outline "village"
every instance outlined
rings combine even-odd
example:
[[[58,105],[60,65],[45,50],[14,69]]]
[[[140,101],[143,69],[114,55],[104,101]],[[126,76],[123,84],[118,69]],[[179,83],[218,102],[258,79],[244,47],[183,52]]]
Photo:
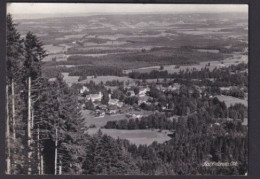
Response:
[[[173,79],[142,80],[124,81],[110,79],[104,82],[96,83],[91,80],[86,83],[79,83],[72,85],[78,90],[78,98],[83,115],[87,119],[91,118],[91,121],[87,120],[86,126],[99,127],[103,128],[105,123],[109,121],[114,121],[126,119],[141,119],[150,115],[159,113],[164,114],[168,113],[168,119],[175,117],[183,116],[183,114],[179,115],[176,115],[176,109],[175,104],[167,99],[169,95],[175,94],[178,96],[181,90],[185,89],[186,85],[182,84],[183,82],[177,82]],[[205,98],[212,99],[215,97],[224,102],[229,107],[235,104],[241,103],[247,106],[247,101],[248,95],[246,86],[223,86],[216,89],[208,86],[200,84],[203,80],[194,78],[190,80],[194,83],[187,89],[187,93],[191,96],[196,96],[196,98]],[[184,116],[187,116],[196,113],[196,110],[188,109]],[[215,77],[210,79],[204,79],[215,83]],[[103,121],[101,125],[97,125],[101,119]],[[232,97],[234,92],[239,97]],[[239,74],[242,71],[235,71]],[[92,76],[91,79],[96,80]],[[160,99],[162,98],[167,98],[164,100]],[[245,125],[247,125],[246,121]]]
[[[107,102],[102,102],[102,99],[105,99],[105,94],[100,91],[98,93],[94,94],[90,94],[90,91],[88,87],[83,85],[79,92],[79,98],[83,103],[81,106],[83,110],[90,109],[94,110],[93,111],[93,115],[97,118],[101,118],[106,116],[104,115],[111,115],[109,116],[120,114],[125,114],[126,117],[131,118],[140,118],[146,116],[140,113],[141,110],[139,106],[143,104],[150,105],[153,98],[148,96],[148,91],[149,93],[150,89],[148,86],[142,86],[138,87],[138,91],[133,89],[137,89],[137,86],[133,85],[129,85],[124,89],[126,89],[125,94],[129,99],[133,99],[136,102],[134,106],[129,105],[124,102],[118,98],[114,97],[113,99],[111,93],[116,92],[112,91],[109,87],[106,88],[110,90],[110,92],[108,96]],[[128,111],[134,111],[137,113],[132,113]],[[118,90],[118,88],[114,88],[114,90]]]

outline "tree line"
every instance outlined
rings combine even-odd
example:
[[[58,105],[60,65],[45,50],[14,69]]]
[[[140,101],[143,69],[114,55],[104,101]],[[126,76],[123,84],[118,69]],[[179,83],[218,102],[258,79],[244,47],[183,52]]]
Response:
[[[140,118],[140,119],[135,118],[125,119],[114,121],[108,121],[104,127],[108,129],[125,129],[129,130],[142,129],[157,129],[176,130],[176,121],[178,121],[186,118],[189,120],[195,119],[198,121],[199,116],[197,113],[193,113],[186,116],[175,117],[171,118],[174,114],[175,113],[165,112],[158,112],[148,116]],[[232,123],[241,125],[244,120],[245,117],[247,117],[247,109],[244,105],[240,104],[235,104],[237,105],[231,106],[225,110],[223,110],[220,106],[210,107],[211,108],[200,107],[202,108],[195,110],[197,111],[211,117],[211,118],[216,120],[210,120],[216,123],[221,123],[229,125]],[[193,126],[188,128],[191,130],[195,130],[198,126]],[[194,124],[199,125],[197,122]],[[209,121],[207,124],[210,125]]]
[[[248,84],[248,74],[242,71],[244,71],[248,69],[248,64],[242,63],[239,64],[235,65],[228,66],[230,67],[215,68],[211,71],[209,68],[205,67],[200,70],[194,69],[196,68],[192,69],[181,70],[177,73],[169,73],[165,70],[161,71],[154,70],[148,73],[132,72],[128,74],[129,77],[135,79],[154,79],[165,78],[184,79],[188,80],[195,79],[202,79],[200,80],[209,79],[215,79],[214,84],[219,87],[222,86],[247,86]]]

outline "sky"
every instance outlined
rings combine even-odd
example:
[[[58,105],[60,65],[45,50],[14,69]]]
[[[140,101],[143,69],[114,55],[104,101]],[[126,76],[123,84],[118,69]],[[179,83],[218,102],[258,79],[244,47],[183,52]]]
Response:
[[[226,5],[208,4],[210,5],[202,4],[143,4],[131,4],[125,3],[118,4],[113,4],[81,3],[7,3],[7,12],[13,14],[13,15],[18,14],[74,14],[85,13],[83,14],[90,13],[163,13],[194,12],[220,12],[218,13],[225,12],[247,12],[249,6],[240,4],[232,5]]]

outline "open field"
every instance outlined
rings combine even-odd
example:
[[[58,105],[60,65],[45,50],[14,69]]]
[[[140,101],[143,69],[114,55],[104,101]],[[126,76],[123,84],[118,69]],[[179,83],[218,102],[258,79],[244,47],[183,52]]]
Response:
[[[206,67],[211,71],[215,68],[228,67],[235,64],[242,63],[248,63],[248,57],[249,56],[245,55],[236,54],[232,56],[220,61],[210,61],[200,62],[199,64],[189,65],[178,65],[178,68],[176,68],[176,65],[166,65],[162,66],[165,67],[162,69],[168,71],[168,73],[177,73],[180,71],[184,71],[187,69],[191,70],[193,69],[200,70],[210,63],[210,64],[211,65]],[[151,67],[146,67],[126,70],[123,72],[128,73],[133,71],[143,73],[148,73],[154,70],[159,70],[160,68],[160,66],[149,66]]]
[[[111,115],[106,115],[103,117],[96,117],[90,112],[92,111],[86,110],[82,110],[81,112],[84,119],[85,124],[86,126],[95,125],[97,127],[102,127],[109,121],[115,121],[124,119],[128,119],[125,114],[127,113]],[[147,115],[153,113],[150,111],[131,111],[135,114],[140,114]]]
[[[108,81],[117,80],[121,82],[127,82],[125,81],[133,82],[134,80],[128,77],[111,76],[97,76],[96,78],[92,76],[87,76],[87,79],[85,80],[80,81],[80,83],[87,83],[91,81],[95,82],[97,84],[101,82],[101,80],[104,84],[105,83]]]
[[[78,83],[79,76],[69,76],[69,74],[67,73],[62,73],[64,81],[70,86],[74,83]]]
[[[103,127],[107,122],[108,121],[114,121],[121,120],[126,118],[125,115],[125,114],[108,115],[106,115],[103,117],[98,117],[92,116],[94,115],[89,113],[92,113],[88,110],[83,110],[82,113],[83,118],[85,119],[84,121],[86,126],[95,125],[97,127]]]
[[[80,84],[89,83],[91,81],[92,81],[97,84],[101,82],[106,83],[108,81],[117,80],[121,82],[124,82],[129,81],[130,83],[134,81],[134,80],[128,77],[111,76],[96,76],[98,77],[91,76],[87,76],[87,79],[85,80],[80,81],[80,82],[78,81],[79,77],[80,76],[69,76],[69,73],[62,73],[62,74],[64,77],[65,82],[70,86],[74,83],[82,83]]]
[[[247,108],[248,104],[248,101],[243,99],[236,98],[231,96],[219,95],[217,96],[216,96],[220,101],[224,101],[227,107],[231,107],[229,106],[239,103],[244,104]]]
[[[56,40],[61,40],[74,39],[78,39],[82,38],[85,34],[77,34],[75,35],[65,35],[65,36],[60,38],[56,38]]]
[[[158,132],[158,130],[126,130],[108,129],[101,129],[102,132],[116,139],[118,138],[125,139],[129,140],[130,142],[135,144],[138,145],[144,144],[149,145],[153,143],[155,141],[159,143],[162,143],[171,139],[167,134],[169,133],[166,131]],[[96,128],[91,128],[86,131],[90,134],[94,134],[100,129]]]
[[[49,54],[58,53],[62,52],[63,49],[64,51],[64,47],[51,45],[44,45],[43,47],[48,53]]]
[[[67,49],[71,47],[71,46],[66,44],[62,44],[56,45],[50,44],[48,45],[44,45],[43,47],[46,51],[48,55],[49,56],[47,56],[42,60],[45,62],[49,62],[53,60],[54,58],[55,60],[56,61],[66,61],[67,59],[67,55],[64,53],[68,50]]]
[[[42,60],[45,62],[48,62],[53,60],[54,58],[55,60],[55,61],[59,62],[60,61],[66,61],[67,60],[67,56],[66,55],[62,53],[57,53],[59,54],[50,54]]]

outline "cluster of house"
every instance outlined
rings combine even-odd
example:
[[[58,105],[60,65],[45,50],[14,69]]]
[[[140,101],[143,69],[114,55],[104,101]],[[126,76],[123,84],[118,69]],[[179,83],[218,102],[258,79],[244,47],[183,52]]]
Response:
[[[103,95],[101,91],[100,92],[96,94],[92,94],[86,95],[85,100],[91,100],[93,103],[96,110],[95,109],[95,114],[98,118],[99,117],[105,116],[105,114],[111,115],[116,114],[118,113],[119,109],[123,107],[124,103],[119,100],[120,99],[115,99],[111,98],[111,94],[109,94],[109,98],[108,103],[107,105],[103,105],[100,103],[103,97]],[[127,89],[127,94],[130,96],[137,96],[138,98],[138,105],[144,103],[148,104],[149,102],[148,101],[149,97],[147,96],[147,92],[151,91],[149,87],[140,87],[138,94],[134,94],[136,93],[130,88]],[[79,90],[80,94],[84,94],[85,92],[89,92],[89,89],[85,86],[84,86]]]
[[[150,104],[149,99],[150,99],[152,98],[148,96],[147,93],[148,91],[149,93],[150,89],[149,87],[140,87],[139,90],[138,94],[134,94],[136,93],[132,90],[128,89],[127,94],[128,92],[129,96],[134,96],[138,97],[138,105],[139,105],[143,104],[141,103]]]
[[[101,117],[105,115],[106,114],[110,115],[117,114],[120,108],[122,108],[124,104],[123,102],[119,101],[119,99],[115,99],[111,98],[111,96],[109,93],[109,98],[108,105],[103,105],[100,103],[102,99],[103,95],[100,91],[98,94],[91,94],[87,95],[84,99],[87,100],[91,100],[93,103],[96,110],[95,111],[97,117]],[[146,86],[139,86],[139,88],[138,93],[134,92],[133,88],[132,88],[128,86],[127,89],[126,87],[128,96],[134,96],[138,97],[138,105],[140,105],[143,103],[147,105],[151,105],[151,97],[146,94],[150,91],[150,88]],[[169,86],[157,85],[157,89],[164,92],[167,91],[172,91],[179,92],[180,90],[181,85],[177,83],[175,83]],[[195,89],[191,89],[189,89],[189,93],[194,93],[194,90],[198,90],[200,95],[201,95],[204,90],[206,90],[202,87],[196,86],[195,85]],[[89,92],[89,89],[85,86],[83,86],[80,90],[81,95],[85,92]],[[163,110],[167,111],[171,110],[167,105],[162,107]],[[131,117],[138,118],[139,118],[139,116],[133,116]]]
[[[95,113],[97,117],[101,117],[106,115],[104,114],[110,115],[117,114],[124,105],[125,104],[118,99],[115,99],[111,98],[111,94],[109,94],[109,97],[108,104],[106,105],[101,104],[101,99],[102,101],[103,96],[102,92],[98,92],[100,93],[85,95],[87,96],[83,98],[86,100],[90,100],[93,102],[95,109]],[[150,96],[146,93],[150,91],[150,88],[146,86],[139,86],[139,88],[138,92],[134,91],[131,87],[127,86],[126,88],[127,90],[126,94],[129,96],[136,96],[138,99],[138,104],[139,106],[143,103],[147,105],[150,105],[152,100]],[[155,87],[159,90],[164,92],[169,91],[173,91],[179,93],[180,91],[181,86],[178,82],[168,86],[158,85]],[[194,90],[198,91],[198,93],[201,97],[208,94],[205,90],[207,88],[204,86],[199,86],[195,85],[194,88],[187,89],[189,93],[192,94],[195,92]],[[82,94],[86,92],[89,92],[89,89],[85,86],[84,86],[80,89],[80,93]],[[166,106],[162,106],[162,110],[166,111],[170,111],[173,110],[173,107],[169,108],[168,103]],[[224,88],[220,90],[230,90],[230,88]],[[141,116],[130,116],[135,118],[139,118]],[[211,99],[214,96],[210,96]],[[157,102],[155,102],[155,105],[157,105]]]
[[[95,112],[95,116],[98,117],[104,117],[105,115],[105,113],[109,115],[112,115],[118,113],[118,109],[120,109],[124,104],[117,99],[113,99],[111,98],[111,94],[109,94],[109,98],[108,105],[103,105],[100,103],[103,96],[104,95],[100,92],[97,94],[91,94],[86,96],[86,100],[91,100],[96,108]]]
[[[166,87],[165,87],[162,85],[157,85],[157,89],[164,92],[174,92],[179,93],[180,91],[181,85],[179,83],[175,83],[171,85],[170,85]],[[197,90],[201,98],[202,95],[205,95],[205,92],[204,94],[206,87],[204,86],[200,86],[194,85],[194,88],[189,88],[188,91],[189,94],[193,94],[195,90]]]

